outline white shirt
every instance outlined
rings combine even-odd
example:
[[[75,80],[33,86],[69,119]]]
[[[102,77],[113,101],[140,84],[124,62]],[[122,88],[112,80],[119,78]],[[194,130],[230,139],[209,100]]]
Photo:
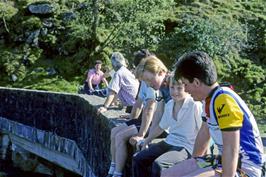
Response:
[[[177,115],[176,119],[174,119],[173,111],[174,105],[174,100],[171,100],[166,104],[162,118],[159,124],[159,125],[162,129],[170,131],[169,132],[169,133],[165,140],[165,142],[171,145],[175,146],[184,147],[188,152],[192,154],[195,141],[198,131],[200,128],[202,120],[201,121],[202,106],[201,102],[195,102],[189,94],[185,99],[183,104]]]

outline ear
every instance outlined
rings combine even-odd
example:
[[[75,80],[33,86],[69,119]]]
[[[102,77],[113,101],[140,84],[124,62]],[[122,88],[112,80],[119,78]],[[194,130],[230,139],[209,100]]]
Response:
[[[196,87],[199,87],[201,84],[201,82],[198,78],[194,78],[193,82]]]
[[[165,73],[167,72],[161,71],[159,71],[158,75],[161,76],[165,75],[164,76],[167,74]]]

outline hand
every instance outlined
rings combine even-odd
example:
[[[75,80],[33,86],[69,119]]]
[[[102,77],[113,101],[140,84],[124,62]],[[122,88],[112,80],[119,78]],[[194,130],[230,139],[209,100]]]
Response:
[[[97,111],[97,115],[99,115],[99,114],[107,111],[107,108],[103,106],[101,107],[99,107]]]
[[[146,140],[148,139],[145,139],[143,144],[141,150],[144,150],[148,148],[149,143],[150,142]]]
[[[129,139],[129,143],[133,146],[135,146],[137,142],[145,138],[138,136],[134,136]]]

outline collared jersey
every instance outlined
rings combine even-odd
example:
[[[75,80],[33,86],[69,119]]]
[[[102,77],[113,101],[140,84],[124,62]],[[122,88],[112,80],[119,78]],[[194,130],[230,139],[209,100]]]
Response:
[[[199,130],[202,122],[200,118],[200,117],[202,113],[202,103],[200,102],[195,102],[189,94],[185,99],[183,104],[177,115],[173,115],[173,111],[175,103],[174,100],[170,100],[165,106],[163,115],[159,124],[160,128],[165,129],[163,130],[168,130],[168,135],[165,140],[166,143],[171,145],[174,146],[184,147],[188,152],[192,154],[193,149],[196,137]]]
[[[211,136],[218,148],[221,155],[223,147],[222,135],[222,131],[235,130],[240,130],[240,153],[242,157],[241,160],[242,164],[246,164],[258,166],[261,166],[263,162],[263,146],[257,124],[253,115],[249,109],[246,104],[234,91],[229,88],[225,87],[218,87],[212,94],[212,95],[205,100],[204,107],[204,115],[206,118]]]

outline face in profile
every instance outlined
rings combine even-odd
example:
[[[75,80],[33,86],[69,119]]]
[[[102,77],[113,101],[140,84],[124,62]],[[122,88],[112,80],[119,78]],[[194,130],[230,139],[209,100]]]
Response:
[[[170,94],[173,100],[178,101],[184,99],[187,93],[186,94],[184,85],[181,80],[176,81],[174,78],[171,78],[169,87],[170,89]]]
[[[101,70],[102,64],[96,64],[95,67],[96,70]]]
[[[155,74],[148,71],[144,71],[142,76],[142,80],[150,87],[151,87],[156,90],[160,90],[159,89],[161,86],[164,80],[166,73],[164,72],[160,72]]]
[[[189,80],[185,78],[183,78],[181,79],[183,84],[184,84],[185,90],[185,91],[189,93],[195,101],[200,101],[204,100],[204,97],[201,96],[198,83],[197,84],[194,78],[193,82],[189,82]]]

